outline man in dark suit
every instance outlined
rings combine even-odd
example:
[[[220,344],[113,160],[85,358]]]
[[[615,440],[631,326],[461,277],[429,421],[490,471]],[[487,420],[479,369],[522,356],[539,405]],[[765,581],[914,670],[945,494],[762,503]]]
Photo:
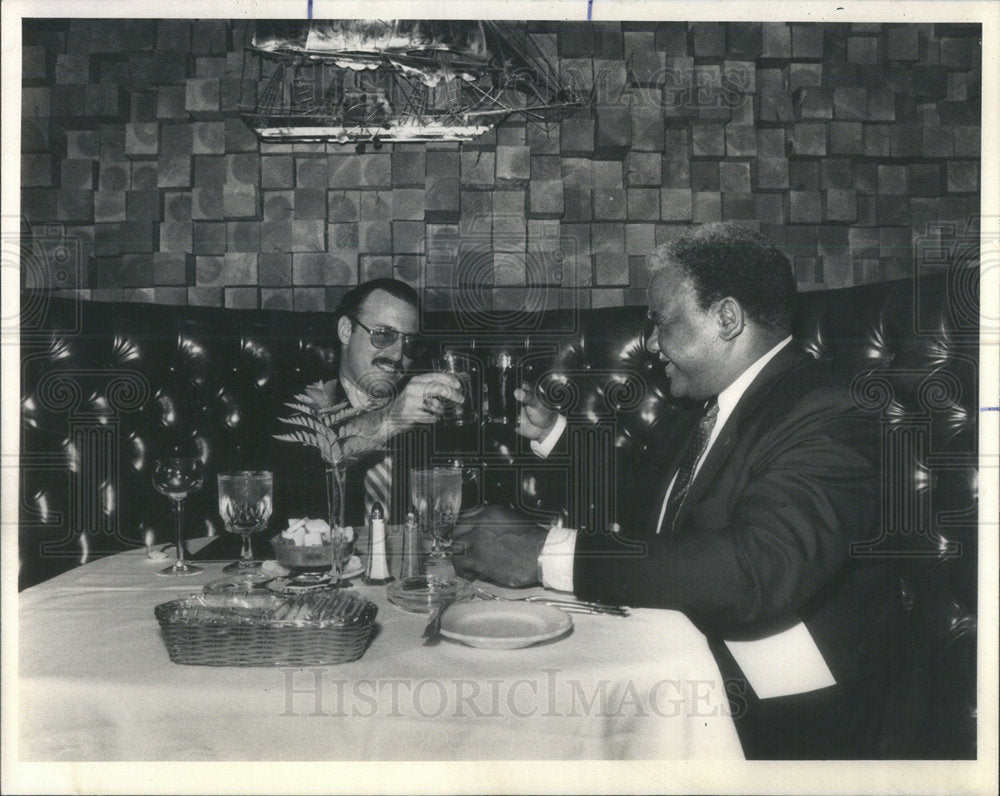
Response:
[[[349,400],[354,407],[393,398],[379,432],[387,439],[385,446],[365,456],[347,472],[345,522],[355,525],[365,523],[375,500],[382,504],[390,521],[401,522],[409,503],[406,494],[404,476],[419,457],[407,443],[407,432],[438,420],[448,402],[462,400],[460,384],[454,376],[441,373],[407,374],[424,349],[420,334],[420,303],[418,293],[404,282],[392,279],[378,279],[363,283],[345,294],[335,313],[337,333],[341,346],[336,400]]]
[[[590,600],[682,610],[706,633],[724,675],[744,749],[749,758],[878,758],[882,695],[893,670],[901,605],[890,565],[851,557],[851,543],[876,536],[879,522],[878,420],[856,408],[845,386],[795,345],[790,333],[795,284],[789,262],[763,235],[727,222],[703,226],[656,250],[650,258],[648,350],[663,363],[673,397],[690,399],[696,406],[675,427],[686,431],[676,445],[619,465],[619,531],[549,532],[525,524],[502,510],[492,509],[455,529],[467,553],[455,561],[459,570],[513,586],[538,581]],[[543,455],[566,423],[524,392],[521,430]]]

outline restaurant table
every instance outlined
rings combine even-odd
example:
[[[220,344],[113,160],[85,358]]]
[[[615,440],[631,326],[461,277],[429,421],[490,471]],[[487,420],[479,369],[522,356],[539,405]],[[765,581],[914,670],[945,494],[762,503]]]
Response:
[[[362,658],[353,662],[317,667],[216,667],[172,664],[153,613],[155,605],[200,591],[205,584],[221,577],[221,563],[198,562],[206,571],[186,578],[164,578],[155,574],[172,560],[152,560],[140,549],[93,561],[19,593],[19,757],[20,761],[320,760],[591,760],[743,757],[720,675],[705,638],[682,613],[667,610],[635,609],[630,617],[572,614],[573,628],[567,636],[515,651],[479,649],[449,640],[425,647],[421,638],[428,616],[401,610],[387,600],[386,589],[353,581],[353,590],[378,605],[377,632]],[[522,596],[527,593],[488,587],[496,592]]]

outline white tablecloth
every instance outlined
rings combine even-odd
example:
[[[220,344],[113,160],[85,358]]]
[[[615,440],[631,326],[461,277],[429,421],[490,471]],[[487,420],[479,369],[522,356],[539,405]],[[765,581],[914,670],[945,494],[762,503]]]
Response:
[[[167,562],[148,560],[142,550],[94,561],[19,594],[19,759],[23,761],[246,760],[404,760],[742,758],[719,673],[705,640],[684,615],[672,611],[636,610],[630,618],[573,614],[573,633],[553,642],[514,651],[480,650],[448,641],[424,648],[420,637],[427,617],[404,612],[387,601],[384,587],[354,586],[379,605],[379,630],[363,658],[352,663],[307,669],[181,666],[170,662],[152,611],[157,604],[194,592],[220,575],[221,564],[206,564],[203,574],[175,581],[154,575]]]

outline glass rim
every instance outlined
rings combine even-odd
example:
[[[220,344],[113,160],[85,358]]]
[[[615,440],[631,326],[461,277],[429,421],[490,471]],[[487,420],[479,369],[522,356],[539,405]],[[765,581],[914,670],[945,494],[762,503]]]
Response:
[[[228,471],[217,475],[219,480],[231,480],[252,478],[259,479],[273,478],[273,473],[270,471],[260,471],[245,470],[241,471]]]
[[[462,473],[462,467],[457,467],[450,465],[436,465],[432,466],[410,467],[410,473],[419,472],[454,472],[458,474]]]

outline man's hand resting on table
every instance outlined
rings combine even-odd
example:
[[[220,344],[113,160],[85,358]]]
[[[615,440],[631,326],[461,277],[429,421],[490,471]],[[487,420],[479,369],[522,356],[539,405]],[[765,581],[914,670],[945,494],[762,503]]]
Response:
[[[452,560],[459,575],[469,578],[483,578],[504,586],[519,587],[538,584],[537,562],[547,535],[547,530],[510,509],[498,506],[487,507],[463,513],[452,535],[456,545]]]

